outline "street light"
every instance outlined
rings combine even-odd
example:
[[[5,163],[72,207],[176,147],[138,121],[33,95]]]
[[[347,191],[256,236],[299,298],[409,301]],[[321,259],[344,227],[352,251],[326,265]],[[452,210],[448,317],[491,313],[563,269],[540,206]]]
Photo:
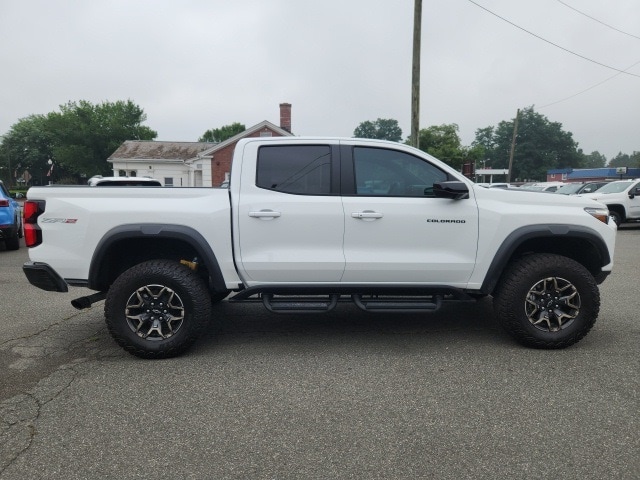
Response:
[[[49,178],[48,184],[50,185],[52,184],[53,172],[53,162],[51,158],[49,158],[47,162],[49,166],[50,167],[48,172],[47,175]]]

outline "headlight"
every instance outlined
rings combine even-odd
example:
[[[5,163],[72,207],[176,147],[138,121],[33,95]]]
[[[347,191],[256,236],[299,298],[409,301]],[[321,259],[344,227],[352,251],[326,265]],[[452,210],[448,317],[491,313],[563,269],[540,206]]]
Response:
[[[608,223],[609,215],[609,210],[606,208],[587,207],[584,210],[591,215],[606,224]]]

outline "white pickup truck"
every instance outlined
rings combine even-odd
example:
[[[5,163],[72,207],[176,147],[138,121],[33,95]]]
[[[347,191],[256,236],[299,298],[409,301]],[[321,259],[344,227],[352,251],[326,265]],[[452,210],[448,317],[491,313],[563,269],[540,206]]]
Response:
[[[116,342],[132,354],[146,358],[170,357],[188,350],[213,315],[212,304],[227,297],[230,303],[258,301],[273,312],[320,312],[332,310],[340,301],[350,301],[369,312],[427,312],[437,310],[444,302],[471,301],[492,294],[498,322],[521,344],[538,348],[564,348],[585,337],[598,317],[600,302],[598,286],[612,270],[616,228],[603,204],[588,199],[478,186],[439,160],[406,145],[369,139],[289,138],[245,138],[236,145],[229,188],[111,187],[107,188],[47,186],[30,188],[25,206],[25,236],[31,260],[22,267],[31,284],[48,291],[67,292],[69,286],[89,287],[97,293],[72,301],[77,308],[86,308],[105,297],[105,321]]]
[[[629,179],[611,182],[592,193],[581,195],[584,197],[599,201],[607,207],[614,222],[619,226],[621,223],[633,221],[640,221],[640,179]]]

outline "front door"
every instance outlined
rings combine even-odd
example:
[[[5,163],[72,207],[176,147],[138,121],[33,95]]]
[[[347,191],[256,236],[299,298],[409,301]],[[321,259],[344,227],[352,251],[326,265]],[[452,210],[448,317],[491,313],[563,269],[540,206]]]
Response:
[[[475,200],[471,198],[456,200],[433,197],[433,183],[449,179],[446,172],[425,159],[397,150],[355,146],[352,150],[354,189],[352,193],[343,197],[345,216],[345,233],[344,248],[346,264],[342,281],[346,283],[420,284],[466,286],[475,265],[478,231],[478,212]]]

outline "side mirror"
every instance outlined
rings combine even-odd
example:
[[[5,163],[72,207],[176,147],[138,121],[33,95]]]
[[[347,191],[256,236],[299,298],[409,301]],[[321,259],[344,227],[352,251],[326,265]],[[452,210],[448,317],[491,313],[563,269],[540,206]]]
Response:
[[[634,199],[636,195],[640,195],[640,187],[636,187],[636,188],[630,191],[629,193],[629,197],[630,199]]]
[[[435,197],[440,198],[447,198],[456,200],[469,198],[469,191],[467,186],[464,182],[458,181],[445,181],[445,182],[434,183],[434,190],[433,190]]]

